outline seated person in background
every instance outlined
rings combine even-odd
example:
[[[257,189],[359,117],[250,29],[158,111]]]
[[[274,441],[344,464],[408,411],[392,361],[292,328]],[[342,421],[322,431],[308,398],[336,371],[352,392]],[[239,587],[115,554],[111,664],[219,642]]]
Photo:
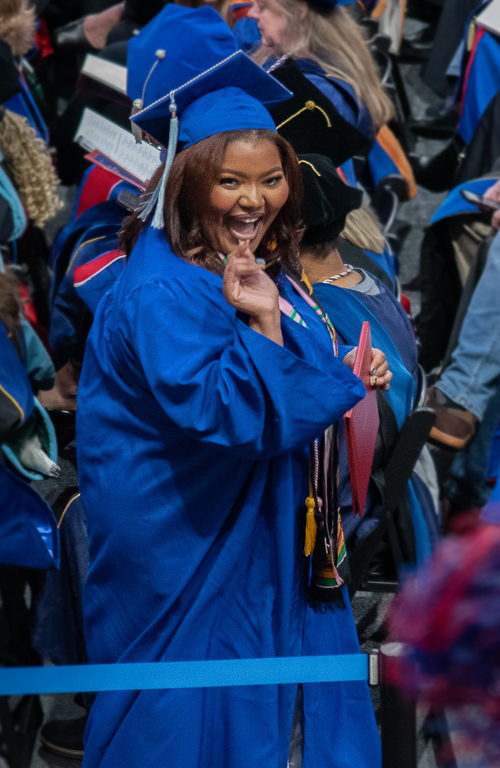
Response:
[[[341,253],[346,252],[346,223],[356,215],[361,204],[362,193],[358,189],[345,185],[330,160],[320,155],[301,155],[299,160],[305,187],[304,202],[302,212],[306,230],[301,243],[301,261],[304,272],[334,325],[340,338],[349,344],[357,342],[363,320],[370,320],[373,345],[377,347],[383,342],[382,348],[393,352],[390,368],[395,373],[388,399],[396,414],[399,427],[412,406],[418,378],[417,347],[412,327],[402,306],[382,282],[365,270],[344,263]],[[331,286],[350,289],[349,291],[332,291]]]
[[[269,109],[278,131],[292,146],[298,155],[313,153],[328,157],[342,178],[356,188],[356,183],[344,172],[354,156],[363,156],[370,146],[364,134],[346,120],[332,102],[300,69],[297,63],[290,58],[272,71],[273,76],[294,94],[292,98]],[[348,252],[344,257],[350,263],[363,267],[366,263],[370,264],[369,271],[376,275],[392,289],[395,281],[395,262],[374,214],[367,205],[364,204],[349,213],[346,220],[343,244]]]
[[[362,30],[347,8],[341,6],[345,3],[334,0],[319,3],[314,0],[255,0],[246,18],[256,20],[263,44],[252,54],[252,58],[270,72],[274,73],[284,58],[293,57],[307,78],[323,93],[347,121],[375,145],[370,153],[363,175],[368,191],[374,189],[387,174],[401,176],[406,180],[405,194],[409,200],[416,192],[414,178],[401,146],[387,125],[394,116],[394,108],[382,84],[378,70]],[[342,168],[350,183],[354,183],[357,175],[351,158]]]
[[[482,421],[491,400],[497,391],[500,378],[500,307],[498,301],[498,289],[500,274],[500,237],[498,233],[489,250],[486,266],[474,292],[461,329],[458,344],[453,354],[451,363],[434,386],[428,389],[426,404],[437,412],[437,421],[430,435],[434,443],[441,447],[457,451],[462,450],[472,438],[478,422]],[[496,182],[484,195],[500,203],[500,182]],[[492,215],[492,226],[498,232],[500,225],[500,210]]]
[[[462,325],[457,346],[453,353],[451,362],[434,386],[429,387],[425,404],[436,411],[437,419],[430,436],[433,443],[439,447],[458,452],[454,459],[443,489],[446,500],[446,516],[451,519],[471,510],[482,508],[487,502],[491,491],[488,481],[488,466],[492,440],[500,420],[500,305],[498,299],[498,286],[500,282],[500,233],[497,234],[489,249],[485,267],[473,294]],[[496,182],[486,193],[487,197],[500,202],[500,182]],[[491,224],[497,232],[500,226],[500,210],[493,214]]]
[[[343,248],[346,216],[351,216],[361,204],[361,192],[344,183],[327,157],[311,154],[298,156],[305,189],[302,217],[306,228],[301,245],[301,263],[304,271],[303,281],[309,284],[335,327],[339,344],[357,344],[363,321],[369,321],[373,346],[384,350],[393,376],[390,386],[386,385],[385,394],[400,429],[413,407],[418,385],[417,345],[411,324],[403,308],[392,293],[382,282],[367,271],[344,263],[341,254]],[[409,485],[407,496],[410,512],[407,523],[414,545],[403,553],[406,562],[422,562],[431,552],[439,537],[437,494],[429,491],[437,486],[434,467],[426,449],[420,459]],[[381,518],[382,503],[373,483],[370,485],[363,518],[352,516],[352,504],[345,441],[341,430],[340,439],[340,497],[343,525],[348,549],[351,553],[364,537],[375,528]]]
[[[346,8],[340,7],[336,1],[320,4],[290,0],[257,0],[248,12],[248,18],[255,19],[262,37],[262,45],[254,55],[254,59],[261,65],[278,59],[284,55],[292,56],[306,75],[334,104],[345,119],[355,126],[372,140],[380,128],[393,116],[393,107],[383,89],[373,58],[359,26]]]

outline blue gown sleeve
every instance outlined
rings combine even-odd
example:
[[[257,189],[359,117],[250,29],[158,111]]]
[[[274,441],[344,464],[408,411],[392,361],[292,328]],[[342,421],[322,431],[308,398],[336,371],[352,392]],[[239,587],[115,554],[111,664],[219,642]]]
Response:
[[[353,349],[355,348],[354,345],[346,345],[338,344],[338,359],[343,362],[344,357]]]
[[[9,338],[4,324],[0,321],[0,442],[3,442],[10,433],[24,425],[34,410],[34,401],[32,389],[23,365],[12,343]]]
[[[311,331],[282,316],[282,327],[285,345],[281,347],[250,328],[223,299],[220,288],[193,296],[193,287],[173,279],[168,285],[162,281],[144,284],[124,301],[119,327],[118,354],[124,369],[137,366],[138,359],[148,389],[169,418],[191,437],[250,460],[266,459],[308,445],[366,394],[363,385],[340,360],[334,357],[331,344],[318,342]]]

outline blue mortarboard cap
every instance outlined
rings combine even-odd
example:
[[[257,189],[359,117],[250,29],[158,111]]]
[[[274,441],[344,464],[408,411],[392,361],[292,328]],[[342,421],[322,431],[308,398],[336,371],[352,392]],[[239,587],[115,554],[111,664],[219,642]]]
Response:
[[[236,87],[228,87],[217,91],[213,91],[198,99],[189,106],[182,115],[178,138],[183,149],[217,133],[245,128],[250,129],[263,129],[276,130],[273,120],[265,106],[255,99]]]
[[[176,111],[182,122],[184,113],[191,104],[210,93],[217,91],[221,94],[220,113],[227,118],[227,125],[232,124],[232,128],[219,128],[211,134],[205,134],[203,138],[217,132],[236,129],[235,120],[231,108],[231,100],[222,98],[227,88],[237,89],[265,105],[271,107],[291,97],[291,92],[254,62],[242,51],[236,51],[227,57],[221,56],[218,63],[210,67],[200,67],[199,72],[193,75],[193,67],[180,62],[179,67],[174,60],[170,61],[170,54],[166,53],[171,65],[162,79],[163,95],[140,112],[132,117],[132,121],[163,145],[168,144],[171,95],[175,98]],[[204,35],[199,41],[193,36],[193,48],[202,47],[205,41]],[[178,69],[183,69],[186,78],[179,87]],[[193,133],[190,145],[202,139],[195,139]],[[243,129],[251,126],[242,123],[239,128]],[[198,10],[211,11],[212,9],[206,8]],[[261,127],[268,127],[268,121]]]
[[[237,50],[236,41],[227,24],[215,10],[208,6],[194,10],[169,3],[164,9],[133,38],[128,42],[127,67],[127,92],[132,101],[142,98],[144,108],[160,99],[168,92],[184,84],[198,74],[216,64]],[[169,83],[167,92],[164,84]],[[151,72],[154,64],[156,68]]]
[[[291,92],[256,64],[243,51],[237,51],[235,38],[216,11],[208,7],[194,10],[168,6],[163,13],[163,27],[170,8],[177,9],[168,15],[168,36],[173,42],[152,53],[152,49],[160,39],[157,32],[152,36],[154,43],[149,42],[148,61],[151,65],[149,70],[142,68],[144,80],[140,97],[134,100],[134,107],[138,106],[138,99],[142,99],[141,109],[132,116],[132,124],[143,130],[168,149],[163,177],[141,214],[144,221],[156,205],[152,226],[160,229],[163,225],[163,204],[166,180],[179,140],[181,150],[215,134],[232,130],[255,129],[275,129],[275,125],[264,106],[273,106],[291,97]],[[128,90],[132,99],[138,91],[131,80]],[[129,69],[133,64],[130,58]]]

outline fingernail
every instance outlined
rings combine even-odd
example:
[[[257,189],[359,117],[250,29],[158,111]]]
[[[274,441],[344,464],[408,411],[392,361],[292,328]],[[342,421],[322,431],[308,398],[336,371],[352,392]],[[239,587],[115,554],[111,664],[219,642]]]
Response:
[[[387,383],[384,388],[385,391],[389,391],[390,387],[390,385],[391,384]]]
[[[375,375],[376,373],[376,369],[377,371],[376,367],[371,370],[371,375]]]
[[[264,258],[256,258],[255,260],[256,264],[261,265],[265,265],[265,263],[266,263]]]

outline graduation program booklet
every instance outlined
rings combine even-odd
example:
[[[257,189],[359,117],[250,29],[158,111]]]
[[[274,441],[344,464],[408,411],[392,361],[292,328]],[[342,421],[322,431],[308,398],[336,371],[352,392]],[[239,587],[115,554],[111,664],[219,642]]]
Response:
[[[87,54],[80,72],[80,77],[83,81],[89,78],[98,82],[102,85],[119,93],[127,97],[127,68],[111,61],[101,58],[91,54]]]
[[[86,108],[75,136],[75,141],[90,153],[89,159],[114,173],[121,178],[136,184],[143,191],[160,163],[160,151],[156,147],[144,142],[137,144],[132,133],[124,129],[91,109]]]
[[[376,392],[370,385],[370,371],[372,355],[370,324],[364,320],[361,329],[353,373],[361,379],[367,391],[365,398],[359,402],[356,406],[344,415],[344,422],[347,446],[353,506],[353,517],[357,511],[362,518],[372,466],[376,440],[379,427],[379,419]]]
[[[484,10],[480,11],[476,17],[476,23],[496,35],[500,35],[500,0],[493,0]]]

